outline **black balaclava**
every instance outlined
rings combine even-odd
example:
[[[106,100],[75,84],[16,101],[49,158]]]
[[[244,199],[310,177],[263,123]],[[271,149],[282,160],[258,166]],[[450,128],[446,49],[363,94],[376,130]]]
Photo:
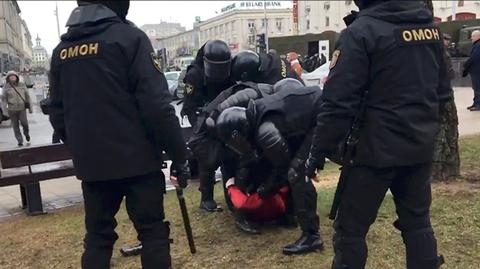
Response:
[[[119,16],[122,20],[126,20],[126,16],[128,13],[130,2],[129,0],[106,1],[96,0],[77,0],[77,2],[78,6],[82,6],[92,4],[100,4],[106,6]]]

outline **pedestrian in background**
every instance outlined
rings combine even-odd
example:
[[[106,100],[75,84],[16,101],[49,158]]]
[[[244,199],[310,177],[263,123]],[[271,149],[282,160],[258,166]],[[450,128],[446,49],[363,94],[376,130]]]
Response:
[[[22,134],[20,130],[20,124],[22,127],[24,136],[27,142],[30,142],[29,128],[27,116],[26,112],[27,108],[31,114],[32,112],[30,98],[27,87],[24,83],[20,82],[20,78],[18,74],[13,71],[9,71],[6,76],[6,81],[4,87],[4,91],[3,98],[10,117],[14,133],[16,138],[18,142],[18,146],[23,146],[23,138]]]
[[[474,94],[473,104],[466,109],[473,111],[480,111],[480,41],[479,43],[480,37],[480,30],[476,30],[472,32],[471,37],[473,44],[470,57],[464,64],[463,77],[465,77],[470,74],[472,82],[472,86]]]
[[[445,56],[445,62],[447,66],[447,72],[450,79],[451,80],[453,80],[455,77],[455,72],[452,64],[451,55],[449,51],[448,50],[450,46],[451,36],[448,34],[444,33],[443,36],[443,43],[445,50],[444,58]]]

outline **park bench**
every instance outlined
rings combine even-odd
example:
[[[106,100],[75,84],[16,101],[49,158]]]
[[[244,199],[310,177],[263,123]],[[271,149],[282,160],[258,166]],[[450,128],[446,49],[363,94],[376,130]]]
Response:
[[[15,185],[20,185],[20,191],[22,204],[22,208],[30,215],[38,215],[44,213],[41,196],[40,181],[71,176],[75,175],[70,153],[64,144],[50,144],[48,145],[36,146],[0,151],[0,187]]]
[[[71,155],[67,147],[63,144],[50,144],[44,145],[5,150],[0,152],[0,187],[16,185],[20,185],[20,190],[22,205],[28,215],[38,215],[44,213],[42,200],[41,196],[40,181],[75,176],[75,172],[71,158]],[[191,134],[191,128],[183,128],[183,137],[188,138]],[[163,160],[169,160],[168,156],[164,153]],[[167,168],[165,162],[163,168]]]

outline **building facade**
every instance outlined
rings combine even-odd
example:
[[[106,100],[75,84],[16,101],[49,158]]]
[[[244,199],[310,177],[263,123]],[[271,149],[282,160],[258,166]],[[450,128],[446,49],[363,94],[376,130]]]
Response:
[[[300,35],[312,33],[313,34],[321,33],[325,31],[332,31],[339,32],[346,27],[342,19],[353,10],[358,10],[353,0],[317,1],[307,1],[295,0],[294,5],[295,9],[293,13],[294,21],[298,19],[298,32]],[[480,18],[480,1],[476,0],[433,0],[435,21],[439,22],[444,21],[473,19]]]
[[[20,15],[21,11],[16,0],[12,0],[8,1],[0,1],[0,71],[5,72],[9,70],[20,70],[21,63],[21,59],[23,56],[23,51],[22,32],[21,28],[22,22]]]
[[[34,46],[33,51],[33,67],[39,69],[44,69],[49,70],[49,56],[47,51],[41,44],[41,40],[39,36],[37,35],[35,48]]]
[[[25,21],[23,19],[22,21],[21,29],[22,37],[23,56],[21,59],[21,65],[20,70],[25,71],[29,71],[32,67],[33,53],[33,49],[32,38],[27,25]]]
[[[435,21],[440,22],[450,21],[455,20],[461,20],[480,19],[480,1],[476,0],[440,0],[438,1],[433,1],[434,9]]]
[[[167,61],[168,65],[173,65],[174,58],[179,57],[186,56],[195,55],[200,45],[198,35],[198,26],[195,24],[194,29],[187,31],[161,39],[159,39],[153,44],[156,51],[165,48],[166,52]]]
[[[203,44],[209,40],[218,39],[225,41],[230,47],[233,52],[246,49],[255,49],[256,45],[256,35],[266,33],[268,28],[268,37],[273,37],[293,35],[292,1],[267,1],[263,2],[255,1],[237,1],[222,9],[222,14],[207,20],[199,24],[199,43]],[[266,12],[263,7],[263,3],[266,3]],[[265,22],[265,12],[267,19]]]
[[[182,26],[178,23],[161,22],[158,24],[146,24],[140,27],[141,30],[144,31],[151,41],[153,46],[155,47],[159,46],[157,44],[160,39],[170,36],[185,32],[186,28]]]

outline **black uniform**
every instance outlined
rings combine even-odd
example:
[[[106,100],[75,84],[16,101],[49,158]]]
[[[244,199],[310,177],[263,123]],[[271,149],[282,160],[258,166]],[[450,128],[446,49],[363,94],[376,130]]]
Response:
[[[284,250],[284,254],[294,254],[308,251],[322,247],[323,243],[319,234],[319,219],[316,212],[317,200],[317,193],[311,181],[305,182],[304,163],[308,156],[316,117],[322,92],[319,87],[301,87],[291,91],[284,90],[258,100],[251,100],[244,114],[246,119],[242,119],[240,107],[233,107],[225,110],[219,117],[217,121],[217,133],[222,140],[242,157],[257,156],[268,160],[274,171],[270,178],[283,178],[288,175],[288,180],[290,185],[296,212],[302,232],[302,237],[294,244],[287,246]],[[259,158],[250,158],[254,160]]]
[[[202,108],[213,100],[224,90],[236,84],[233,80],[229,79],[222,81],[216,81],[208,79],[205,75],[203,61],[205,45],[200,48],[194,61],[188,68],[184,80],[185,86],[184,101],[182,110],[182,114],[187,116],[192,126],[196,125],[197,121],[197,114],[200,108]]]
[[[298,219],[302,231],[308,233],[318,233],[319,227],[318,217],[316,213],[317,197],[316,191],[311,181],[305,183],[305,176],[303,171],[304,163],[307,158],[315,125],[316,113],[321,97],[322,92],[317,86],[301,88],[291,91],[283,91],[259,100],[252,100],[248,106],[246,113],[248,121],[254,130],[255,144],[260,150],[259,156],[267,158],[278,173],[290,174],[289,179]]]
[[[445,69],[441,35],[438,28],[432,23],[432,14],[424,6],[423,1],[373,1],[375,3],[360,11],[356,20],[342,33],[332,60],[330,74],[324,89],[323,102],[320,108],[309,163],[313,163],[323,155],[330,155],[346,136],[359,109],[362,96],[368,91],[359,139],[353,158],[353,163],[341,202],[335,224],[336,234],[334,238],[335,257],[334,268],[364,268],[367,256],[365,237],[371,224],[375,221],[378,209],[388,188],[393,193],[398,215],[396,227],[401,230],[407,252],[407,269],[421,269],[437,268],[437,254],[436,243],[430,223],[429,210],[431,199],[429,176],[430,177],[434,137],[438,130],[440,105],[451,98],[452,92]]]
[[[148,37],[139,29],[130,25],[103,4],[89,4],[75,9],[67,22],[69,29],[53,52],[51,66],[51,95],[50,120],[55,131],[68,146],[72,153],[77,176],[81,180],[85,203],[86,226],[85,249],[82,259],[82,268],[109,268],[113,245],[118,237],[114,230],[116,225],[115,216],[124,197],[126,197],[126,208],[143,244],[142,261],[143,268],[170,268],[169,227],[164,221],[163,196],[165,189],[164,175],[161,170],[161,154],[164,149],[174,162],[174,166],[185,162],[186,148],[174,109],[170,104],[171,98],[165,78],[161,72]]]
[[[263,53],[259,53],[260,61],[260,65],[257,77],[252,81],[259,83],[274,84],[282,79],[287,78],[293,78],[302,81],[298,76],[296,72],[292,69],[290,63],[284,59],[281,59],[278,55],[269,53],[265,54]]]

